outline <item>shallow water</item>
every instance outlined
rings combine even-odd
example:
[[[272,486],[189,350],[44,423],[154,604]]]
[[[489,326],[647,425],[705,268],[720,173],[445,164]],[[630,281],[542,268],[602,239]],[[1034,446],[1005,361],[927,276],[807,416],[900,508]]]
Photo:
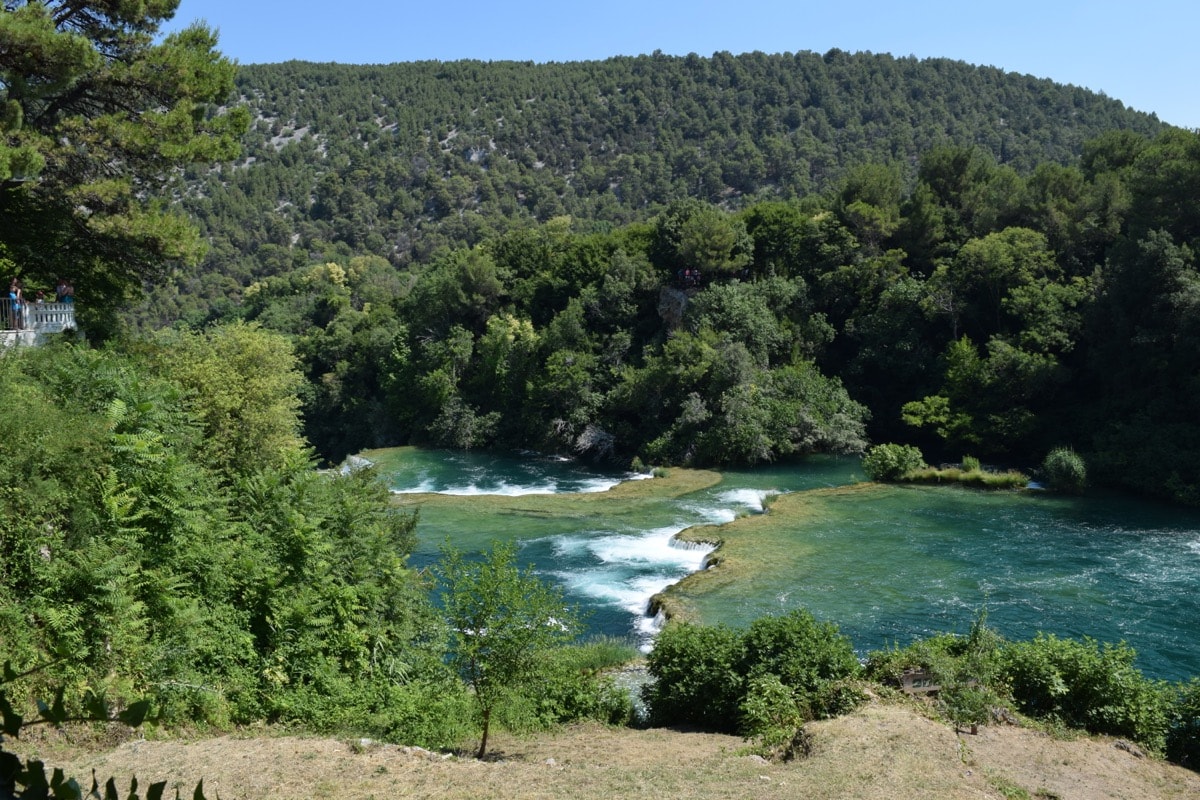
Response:
[[[1115,495],[1073,499],[931,487],[866,487],[840,491],[861,478],[858,460],[825,458],[756,470],[725,472],[715,484],[677,495],[656,496],[654,482],[636,494],[607,490],[633,475],[590,471],[572,462],[516,454],[512,457],[398,449],[367,453],[398,492],[441,492],[455,497],[405,494],[400,499],[420,508],[419,545],[409,563],[419,567],[433,563],[443,542],[476,552],[498,538],[518,540],[523,560],[563,587],[569,599],[589,613],[589,631],[650,641],[656,625],[644,615],[649,597],[701,568],[709,548],[681,546],[672,537],[688,526],[739,521],[723,530],[730,581],[688,581],[672,591],[703,621],[743,625],[762,614],[802,607],[838,624],[860,653],[941,631],[966,632],[979,609],[986,607],[990,624],[1008,638],[1030,638],[1038,631],[1131,644],[1139,653],[1138,664],[1148,675],[1175,680],[1200,673],[1200,514]],[[766,501],[772,513],[757,519]]]

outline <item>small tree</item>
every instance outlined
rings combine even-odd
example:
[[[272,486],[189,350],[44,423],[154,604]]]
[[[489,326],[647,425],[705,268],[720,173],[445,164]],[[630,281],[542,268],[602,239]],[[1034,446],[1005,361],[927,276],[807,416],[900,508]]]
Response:
[[[572,640],[577,626],[576,614],[566,603],[560,591],[539,579],[530,569],[523,571],[516,565],[516,547],[511,543],[496,543],[481,561],[466,561],[462,553],[448,546],[443,548],[439,577],[444,585],[443,603],[452,632],[451,662],[473,691],[480,713],[482,732],[477,758],[485,757],[493,713],[502,699],[519,691],[539,669],[538,652]]]

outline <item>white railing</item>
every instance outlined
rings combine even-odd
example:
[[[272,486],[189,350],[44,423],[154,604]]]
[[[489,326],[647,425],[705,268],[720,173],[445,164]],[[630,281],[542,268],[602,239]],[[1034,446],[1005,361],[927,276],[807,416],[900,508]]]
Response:
[[[12,344],[27,345],[37,345],[45,336],[77,329],[74,303],[23,303],[19,314],[15,313],[10,301],[6,298],[0,298],[0,346],[6,347]]]
[[[53,302],[55,303],[32,303],[25,306],[26,317],[25,325],[40,334],[60,333],[66,329],[76,329],[75,316],[75,306],[73,302],[67,303]]]

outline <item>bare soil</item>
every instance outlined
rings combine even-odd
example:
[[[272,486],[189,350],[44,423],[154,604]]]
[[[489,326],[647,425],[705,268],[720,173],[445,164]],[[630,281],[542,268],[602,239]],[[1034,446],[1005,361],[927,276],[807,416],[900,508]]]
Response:
[[[804,798],[854,798],[862,800],[952,798],[1030,798],[1154,800],[1158,798],[1200,798],[1200,774],[1146,756],[1116,739],[1089,737],[1064,740],[1039,731],[1002,724],[982,727],[973,735],[922,715],[914,705],[876,700],[849,716],[810,724],[815,749],[809,758],[780,765],[745,754],[745,743],[738,737],[664,729],[630,730],[582,724],[531,738],[498,735],[488,761],[360,740],[287,736],[268,731],[189,740],[143,740],[82,744],[67,734],[47,734],[21,746],[90,786],[93,768],[102,781],[112,775],[126,791],[134,774],[142,785],[166,779],[186,797],[202,777],[207,797],[227,800],[269,798],[470,798],[609,800],[613,798],[722,800]]]

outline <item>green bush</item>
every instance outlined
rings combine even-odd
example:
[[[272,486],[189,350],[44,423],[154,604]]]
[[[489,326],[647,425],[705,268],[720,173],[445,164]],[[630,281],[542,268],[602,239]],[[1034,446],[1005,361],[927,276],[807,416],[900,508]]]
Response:
[[[1159,752],[1164,749],[1168,722],[1168,698],[1163,684],[1146,679],[1133,665],[1136,652],[1124,644],[1099,644],[1088,637],[1081,641],[1064,639],[1040,633],[1033,641],[1008,644],[1001,652],[1001,676],[1011,688],[1013,699],[1022,711],[1032,716],[1052,719],[1096,733],[1127,737]]]
[[[850,641],[839,633],[836,624],[818,622],[808,611],[796,610],[785,615],[763,617],[754,621],[743,636],[739,672],[749,678],[773,674],[796,695],[797,699],[808,708],[810,717],[822,716],[812,707],[818,691],[829,682],[857,675],[859,665]]]
[[[1168,727],[1166,737],[1166,755],[1169,759],[1194,770],[1200,770],[1200,678],[1194,678],[1190,681],[1178,687],[1178,691],[1170,710]]]
[[[873,481],[893,481],[902,477],[905,473],[925,467],[924,457],[916,446],[887,443],[874,446],[869,449],[863,459],[862,465],[867,477]]]
[[[777,675],[767,675],[751,679],[746,696],[741,705],[741,725],[746,738],[753,741],[752,752],[763,757],[774,760],[790,760],[799,754],[797,748],[807,750],[807,738],[804,731],[804,715],[797,703],[793,692],[781,682]]]
[[[982,467],[979,459],[972,456],[964,456],[961,461],[961,467],[964,472],[976,472],[981,471]]]
[[[994,686],[999,666],[998,661],[1003,640],[987,623],[987,611],[980,611],[967,636],[945,633],[919,640],[906,647],[873,652],[868,655],[865,671],[867,679],[898,686],[905,671],[919,669],[929,671],[937,682],[944,686],[979,684]]]
[[[960,669],[958,665],[965,645],[965,638],[954,634],[937,634],[928,638],[916,641],[903,648],[897,646],[884,650],[869,652],[865,666],[865,678],[888,685],[899,686],[904,672],[911,670],[928,670],[940,680],[944,676],[957,674]]]
[[[976,488],[992,490],[1013,490],[1025,488],[1029,482],[1029,476],[1016,470],[1008,470],[1001,472],[988,471],[980,469],[967,471],[959,467],[938,468],[927,466],[906,472],[902,477],[905,482],[928,484],[948,484],[952,483]]]
[[[740,634],[726,626],[702,626],[684,622],[673,622],[663,629],[647,659],[648,673],[654,679],[643,690],[651,725],[686,723],[699,725],[712,730],[732,733],[737,732],[740,707],[744,692],[744,678],[738,669],[741,651]]]
[[[786,689],[804,720],[844,713],[861,702],[861,691],[844,681],[857,675],[859,666],[850,643],[833,624],[817,622],[807,611],[794,611],[785,615],[759,618],[743,633],[722,626],[707,627],[675,622],[664,629],[648,659],[649,673],[656,680],[644,690],[652,724],[690,723],[725,732],[744,733],[741,724],[750,687],[770,677]]]
[[[627,724],[633,719],[634,711],[632,699],[627,691],[616,685],[612,677],[599,672],[593,664],[601,663],[601,668],[612,666],[613,662],[600,662],[618,651],[605,652],[610,645],[589,644],[557,648],[540,654],[540,667],[522,692],[533,704],[540,727],[584,719],[592,719],[608,724]],[[630,660],[636,651],[627,645],[621,651],[626,657],[624,661]]]
[[[979,684],[954,684],[949,686],[943,686],[938,695],[938,703],[941,710],[957,729],[968,728],[974,732],[977,726],[985,724],[990,716],[990,710],[993,706],[1000,705],[999,700],[991,690]]]
[[[813,719],[830,719],[850,713],[867,701],[868,696],[860,680],[849,678],[823,682],[812,695],[808,704]]]
[[[1048,484],[1053,490],[1065,493],[1080,494],[1085,490],[1087,483],[1087,471],[1085,462],[1072,448],[1060,447],[1050,451],[1043,462],[1042,469]]]
[[[386,741],[418,746],[433,750],[451,750],[458,747],[476,732],[475,704],[462,683],[454,678],[445,679],[429,678],[390,686],[385,690],[381,707],[369,716],[360,720],[357,729],[377,736]]]

